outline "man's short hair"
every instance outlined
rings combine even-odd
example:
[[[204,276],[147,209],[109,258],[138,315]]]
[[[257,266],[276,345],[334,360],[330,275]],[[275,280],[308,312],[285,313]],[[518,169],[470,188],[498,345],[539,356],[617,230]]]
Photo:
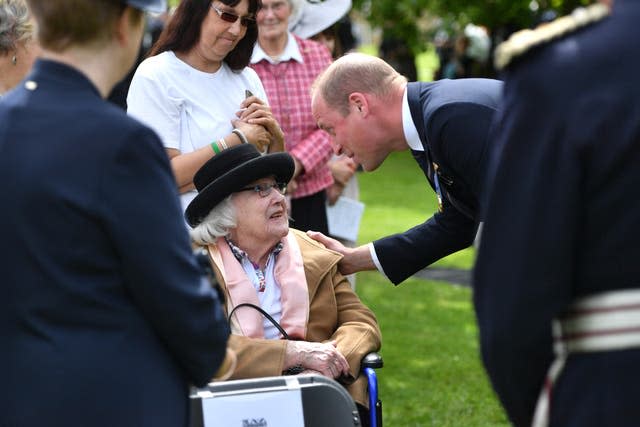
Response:
[[[349,115],[349,95],[355,92],[367,93],[372,94],[382,99],[388,98],[393,91],[398,80],[407,81],[396,70],[383,60],[374,56],[358,53],[350,53],[336,60],[319,76],[313,86],[314,95],[319,94],[329,108],[336,110],[343,116]]]

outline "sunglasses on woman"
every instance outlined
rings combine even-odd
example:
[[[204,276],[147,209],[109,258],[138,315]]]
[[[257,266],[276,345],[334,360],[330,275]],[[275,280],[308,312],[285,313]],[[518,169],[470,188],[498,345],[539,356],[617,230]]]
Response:
[[[250,17],[241,17],[235,14],[228,12],[223,11],[219,9],[213,4],[211,4],[211,8],[214,9],[222,20],[229,23],[235,23],[239,18],[242,26],[247,27],[256,20]]]

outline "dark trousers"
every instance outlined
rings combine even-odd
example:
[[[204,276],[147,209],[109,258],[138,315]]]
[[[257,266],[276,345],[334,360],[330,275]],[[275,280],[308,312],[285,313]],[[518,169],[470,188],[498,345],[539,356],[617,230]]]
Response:
[[[290,226],[301,231],[309,231],[309,230],[322,232],[323,234],[328,235],[328,227],[325,202],[326,202],[326,193],[323,191],[304,197],[291,200],[291,215]]]

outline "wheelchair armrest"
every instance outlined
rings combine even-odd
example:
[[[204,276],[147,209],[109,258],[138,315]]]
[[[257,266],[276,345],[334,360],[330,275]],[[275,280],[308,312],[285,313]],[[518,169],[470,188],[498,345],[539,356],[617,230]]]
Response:
[[[371,352],[365,356],[362,360],[361,365],[363,369],[366,368],[378,369],[383,367],[383,361],[382,357],[379,353],[375,352]]]

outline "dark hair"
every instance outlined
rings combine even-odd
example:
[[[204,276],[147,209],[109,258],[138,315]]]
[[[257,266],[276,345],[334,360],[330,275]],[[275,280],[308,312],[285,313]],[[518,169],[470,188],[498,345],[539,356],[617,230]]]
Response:
[[[27,0],[30,11],[37,22],[37,38],[42,47],[56,52],[60,52],[74,45],[84,45],[98,41],[105,42],[111,39],[112,27],[126,9],[126,3],[109,0],[92,1],[86,0],[64,0],[48,1]],[[131,22],[136,23],[143,19],[145,13],[135,8],[131,8]]]
[[[340,38],[338,36],[338,24],[335,24],[314,35],[310,37],[312,40],[319,41],[320,35],[327,39],[333,39],[334,43],[334,48],[332,52],[330,52],[333,59],[336,59],[342,56],[344,52],[342,47]]]
[[[209,11],[212,1],[194,0],[182,0],[173,14],[168,21],[158,40],[151,49],[148,56],[153,56],[166,51],[186,52],[193,48],[200,38],[202,24]],[[255,20],[248,25],[244,36],[235,47],[223,60],[232,70],[239,71],[248,66],[258,34],[257,24]],[[261,0],[249,0],[249,15],[255,16],[261,7]],[[224,4],[231,7],[235,6],[242,0],[218,0]]]

